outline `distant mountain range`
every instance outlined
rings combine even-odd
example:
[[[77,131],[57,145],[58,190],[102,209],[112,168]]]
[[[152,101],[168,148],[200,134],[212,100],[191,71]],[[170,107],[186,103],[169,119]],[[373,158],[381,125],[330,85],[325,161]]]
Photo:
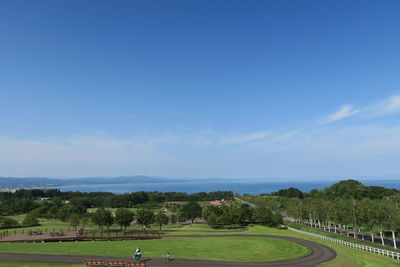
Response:
[[[47,178],[40,177],[30,178],[3,177],[0,177],[0,188],[6,188],[29,187],[45,187],[58,186],[79,185],[112,184],[123,184],[146,183],[161,183],[174,182],[178,180],[167,178],[160,178],[145,176],[121,176],[119,177],[97,177],[75,178],[69,179]]]

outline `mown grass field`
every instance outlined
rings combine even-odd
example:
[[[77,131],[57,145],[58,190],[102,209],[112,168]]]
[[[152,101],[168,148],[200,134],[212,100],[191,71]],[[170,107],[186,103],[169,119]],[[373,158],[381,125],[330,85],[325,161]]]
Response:
[[[274,228],[270,228],[259,226],[249,228],[249,233],[259,234],[284,235],[291,236],[309,240],[326,245],[334,249],[337,253],[337,257],[333,260],[329,262],[319,265],[322,267],[360,267],[362,266],[367,267],[400,266],[400,261],[392,259],[387,257],[351,248],[346,247],[329,242],[316,238],[301,234],[293,232],[289,230],[282,230]]]
[[[252,237],[216,237],[214,238],[184,238],[153,240],[105,241],[98,241],[51,243],[14,243],[0,244],[0,251],[5,253],[12,252],[47,254],[82,255],[91,255],[112,256],[131,257],[134,251],[138,247],[142,248],[143,257],[164,257],[167,252],[171,253],[173,257],[181,258],[238,261],[271,261],[291,259],[297,258],[309,254],[308,248],[294,243],[283,240]]]
[[[43,253],[64,254],[68,250],[68,254],[89,255],[130,256],[137,246],[141,247],[145,257],[163,257],[168,250],[174,257],[183,258],[200,258],[220,260],[231,260],[248,261],[250,256],[254,259],[267,261],[272,260],[284,259],[281,252],[291,250],[295,253],[289,252],[294,258],[305,253],[302,246],[298,247],[287,244],[276,242],[271,243],[269,239],[257,238],[220,237],[216,238],[179,238],[158,240],[136,241],[108,241],[60,243],[16,243],[0,244],[0,251],[8,252]],[[292,236],[305,239],[324,244],[335,249],[338,255],[335,259],[327,263],[322,264],[321,267],[343,267],[364,266],[368,267],[383,266],[400,266],[400,261],[395,260],[382,256],[338,245],[287,230],[283,230],[259,226],[250,226],[246,232],[239,232],[236,234],[263,234]],[[205,234],[224,234],[211,229],[205,225],[194,225],[190,226],[181,226],[176,228],[177,231],[167,233],[167,235],[186,234],[200,235]],[[19,265],[9,265],[13,263],[0,263],[0,267],[7,266],[24,266],[28,267],[45,266],[62,266],[58,264],[54,265],[46,265],[35,263],[15,263]],[[210,233],[196,232],[200,230],[215,231]],[[62,265],[65,266],[77,266],[75,265]],[[235,260],[234,256],[240,258]]]

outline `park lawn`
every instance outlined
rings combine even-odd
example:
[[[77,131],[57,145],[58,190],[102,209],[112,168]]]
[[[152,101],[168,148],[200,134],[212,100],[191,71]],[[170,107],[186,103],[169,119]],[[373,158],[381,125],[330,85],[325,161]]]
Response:
[[[309,240],[314,242],[323,244],[332,248],[336,251],[337,257],[333,260],[329,262],[319,265],[321,267],[354,267],[363,266],[368,267],[385,266],[400,266],[400,261],[394,260],[388,257],[375,254],[343,246],[306,235],[305,235],[288,230],[284,230],[275,228],[271,228],[260,226],[253,226],[255,227],[250,227],[248,232],[243,232],[243,234],[259,234],[282,235],[291,236]]]
[[[0,243],[0,251],[4,253],[24,253],[51,254],[103,256],[110,256],[131,257],[134,251],[137,247],[141,247],[144,258],[149,257],[164,257],[167,252],[170,252],[173,257],[177,258],[200,259],[218,260],[235,261],[273,261],[293,259],[309,254],[309,249],[305,247],[295,243],[283,240],[252,237],[217,237],[215,238],[184,238],[149,240],[110,241],[96,241],[74,242],[52,243]]]
[[[323,244],[332,248],[337,252],[337,257],[333,260],[327,263],[320,265],[322,267],[343,267],[364,266],[368,267],[383,266],[400,266],[400,261],[394,260],[385,256],[383,256],[355,249],[346,247],[322,240],[288,230],[282,229],[273,228],[262,226],[256,225],[254,226],[249,226],[247,231],[235,233],[236,234],[255,234],[278,235],[290,236],[304,239],[313,241],[319,243]],[[195,235],[210,234],[225,234],[223,233],[204,233],[192,231],[175,232],[170,234],[191,234]],[[202,229],[206,229],[205,227]]]
[[[338,256],[333,260],[329,262],[319,265],[321,267],[349,267],[347,266],[356,267],[372,267],[383,266],[387,267],[394,266],[400,266],[400,262],[387,257],[371,253],[369,253],[359,250],[341,246],[332,243],[328,244],[324,244],[331,247],[337,252]]]
[[[50,263],[30,262],[1,262],[0,260],[0,267],[81,267],[86,265],[80,264],[72,264],[54,263]]]
[[[291,236],[309,240],[326,245],[334,249],[338,254],[335,259],[327,263],[322,264],[321,267],[336,267],[359,266],[400,266],[400,261],[394,260],[387,257],[350,248],[341,246],[336,244],[291,231],[261,226],[249,226],[247,231],[234,233],[237,234],[255,234],[278,235]],[[144,250],[144,257],[163,257],[166,252],[164,252],[165,248],[169,248],[174,257],[181,257],[187,254],[187,258],[196,256],[196,253],[191,253],[191,248],[187,250],[183,250],[175,245],[173,241],[179,239],[167,239],[169,244],[162,244],[158,243],[157,249],[162,251],[152,251],[152,245]],[[182,231],[167,232],[167,235],[188,234],[198,235],[209,234],[225,234],[222,232],[197,232],[198,230],[213,231],[206,225],[195,225],[191,226],[183,226],[178,229],[186,229]],[[114,244],[118,244],[118,248],[112,248],[111,251],[120,251],[120,244],[126,244],[127,252],[128,257],[137,244],[144,248],[142,244],[148,241],[120,241],[104,242],[99,242],[86,242],[97,246],[104,247],[106,243]],[[211,246],[213,251],[217,252],[226,244],[220,244],[213,246],[216,240],[222,239],[218,237],[215,239],[208,238],[202,239],[189,239],[183,238],[178,240],[190,240],[194,243],[200,242],[207,246]],[[19,245],[25,245],[25,248],[20,246],[17,248],[8,247],[9,252],[26,252],[35,253],[35,246],[40,244],[19,243]],[[224,253],[235,256],[239,254],[238,252],[226,253],[227,249],[223,249]],[[0,251],[3,251],[3,245],[17,245],[17,243],[11,244],[0,244]],[[258,239],[252,237],[253,243],[258,243]],[[76,243],[84,250],[82,246],[83,242]],[[201,258],[205,255],[201,255],[205,251],[200,251]],[[231,256],[228,260],[234,261]],[[64,245],[69,243],[56,243]],[[207,240],[211,240],[211,242],[204,242]],[[41,253],[51,253],[46,251]],[[96,255],[92,250],[92,255]],[[263,239],[267,241],[272,239]],[[243,251],[240,251],[241,256]]]

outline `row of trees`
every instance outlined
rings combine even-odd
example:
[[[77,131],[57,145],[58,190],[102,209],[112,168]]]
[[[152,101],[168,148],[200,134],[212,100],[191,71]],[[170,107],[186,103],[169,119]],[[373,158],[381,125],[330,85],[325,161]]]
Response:
[[[56,189],[46,190],[35,189],[31,190],[20,189],[14,193],[8,192],[0,192],[0,215],[12,215],[30,212],[38,208],[50,209],[48,202],[56,209],[48,211],[49,216],[56,217],[57,210],[61,207],[63,202],[74,202],[85,208],[94,208],[103,207],[118,208],[122,207],[127,208],[137,207],[148,208],[156,208],[161,206],[160,203],[175,201],[185,201],[189,202],[208,201],[219,199],[224,199],[228,200],[233,199],[234,194],[230,191],[219,191],[207,193],[203,192],[192,194],[173,192],[136,192],[124,194],[116,194],[104,192],[62,192]],[[50,201],[38,201],[44,198],[49,198]]]
[[[106,227],[107,231],[114,224],[120,226],[121,230],[127,230],[125,229],[134,223],[145,228],[153,224],[158,225],[160,230],[162,230],[162,226],[169,223],[174,224],[189,220],[193,222],[195,218],[201,217],[202,208],[197,202],[189,202],[182,206],[177,212],[167,216],[163,210],[156,211],[145,209],[140,209],[135,212],[126,208],[118,208],[114,213],[109,209],[99,208],[92,214],[87,213],[83,214],[72,214],[70,218],[70,223],[75,229],[79,226],[83,227],[87,224],[83,220],[90,218],[94,224],[98,226],[102,232]]]
[[[330,230],[332,227],[336,232],[336,227],[342,228],[347,230],[352,229],[355,237],[359,236],[363,237],[364,232],[368,232],[374,240],[375,234],[379,234],[382,243],[384,246],[384,234],[387,230],[391,232],[395,248],[396,246],[396,233],[400,231],[400,196],[394,196],[394,197],[380,200],[372,199],[364,199],[360,200],[350,199],[343,199],[334,201],[315,199],[306,199],[302,200],[296,199],[281,199],[282,208],[288,216],[300,220],[306,220],[314,226]]]
[[[279,212],[276,212],[264,205],[256,208],[253,208],[246,204],[235,204],[231,205],[214,206],[210,205],[204,208],[202,212],[203,217],[209,226],[216,228],[230,226],[242,226],[247,225],[251,223],[259,224],[271,226],[276,226],[282,223],[282,218]]]
[[[390,232],[392,237],[395,249],[397,247],[396,240],[396,233],[400,232],[400,194],[397,190],[371,186],[366,186],[355,180],[348,180],[342,181],[322,190],[314,190],[306,194],[295,188],[291,188],[284,190],[280,190],[270,195],[264,195],[256,197],[248,195],[242,197],[243,198],[260,206],[265,206],[269,207],[273,210],[291,218],[298,222],[307,222],[313,226],[329,231],[337,231],[337,228],[345,229],[349,236],[349,231],[354,232],[354,237],[364,239],[364,234],[368,233],[374,242],[377,234],[384,246],[384,242],[385,233]]]
[[[291,188],[279,190],[270,194],[263,194],[268,195],[284,197],[291,198],[315,198],[331,200],[342,199],[350,199],[348,198],[359,200],[366,198],[371,199],[382,199],[396,195],[400,193],[399,190],[393,189],[388,189],[383,187],[377,186],[367,186],[363,184],[358,181],[349,179],[349,180],[341,181],[332,185],[321,190],[314,189],[307,193],[303,192],[296,188],[291,187]]]

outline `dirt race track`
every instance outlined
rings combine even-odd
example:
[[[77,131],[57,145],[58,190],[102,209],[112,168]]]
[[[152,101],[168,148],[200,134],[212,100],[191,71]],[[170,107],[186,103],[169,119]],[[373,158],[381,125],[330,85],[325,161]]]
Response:
[[[175,259],[169,263],[164,259],[156,258],[143,258],[151,266],[201,267],[212,266],[218,267],[237,266],[245,267],[274,266],[279,267],[288,266],[305,267],[314,266],[331,260],[336,257],[336,252],[332,249],[326,246],[310,241],[292,237],[284,236],[262,235],[241,235],[234,234],[230,235],[189,235],[169,236],[169,238],[180,238],[184,237],[199,238],[208,238],[221,236],[225,237],[229,236],[273,238],[282,239],[300,244],[309,248],[311,252],[309,255],[292,260],[285,261],[265,262],[238,262],[216,261],[202,260],[180,259]],[[132,258],[114,257],[90,256],[75,256],[59,255],[37,254],[4,253],[3,253],[0,253],[0,261],[40,262],[61,263],[82,264],[85,259],[117,260],[132,261]]]

